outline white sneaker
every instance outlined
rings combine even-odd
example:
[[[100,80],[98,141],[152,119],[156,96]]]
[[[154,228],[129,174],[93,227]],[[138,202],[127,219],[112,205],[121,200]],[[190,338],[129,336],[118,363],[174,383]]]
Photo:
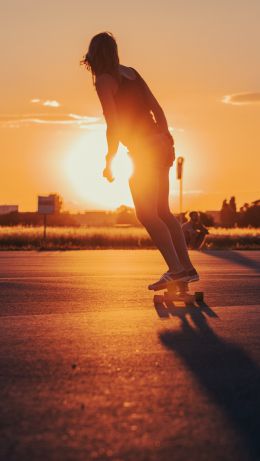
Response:
[[[168,271],[164,273],[158,281],[148,286],[148,289],[151,290],[157,291],[162,289],[167,288],[168,285],[173,282],[185,282],[187,278],[187,273],[188,272],[184,271],[177,273],[176,273]]]
[[[186,271],[186,280],[185,280],[187,283],[192,282],[199,281],[199,275],[195,269],[190,269],[192,270]]]

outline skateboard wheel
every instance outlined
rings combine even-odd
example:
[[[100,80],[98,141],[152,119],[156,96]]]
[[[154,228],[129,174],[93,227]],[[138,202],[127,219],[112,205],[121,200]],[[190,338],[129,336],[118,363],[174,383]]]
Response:
[[[204,299],[204,293],[202,292],[195,292],[195,298],[197,302],[202,302]]]
[[[154,295],[154,299],[153,297],[155,303],[163,303],[164,299],[162,295]]]

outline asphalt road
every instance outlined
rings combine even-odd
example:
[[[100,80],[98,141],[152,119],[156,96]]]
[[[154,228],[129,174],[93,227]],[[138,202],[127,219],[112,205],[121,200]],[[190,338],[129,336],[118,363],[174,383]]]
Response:
[[[164,269],[163,261],[156,251],[130,251],[97,250],[73,252],[0,252],[0,461],[25,461],[29,460],[66,461],[110,460],[119,461],[175,461],[191,459],[195,461],[248,461],[260,459],[260,345],[259,274],[260,252],[223,252],[191,253],[193,261],[200,273],[201,281],[193,285],[195,290],[205,292],[205,304],[195,307],[171,306],[161,318],[153,305],[153,294],[146,289],[147,284],[159,278]]]

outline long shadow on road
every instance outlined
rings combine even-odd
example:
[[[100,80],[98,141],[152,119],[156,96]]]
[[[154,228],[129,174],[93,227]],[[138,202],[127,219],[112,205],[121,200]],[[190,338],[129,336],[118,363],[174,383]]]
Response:
[[[220,258],[220,259],[224,259],[230,262],[247,268],[253,270],[258,273],[260,273],[260,263],[257,261],[252,259],[238,251],[234,250],[227,250],[229,251],[223,250],[209,250],[203,249],[199,251],[207,255],[209,255]]]
[[[202,387],[215,404],[220,407],[228,418],[240,439],[244,441],[249,453],[250,459],[255,460],[260,460],[260,441],[259,432],[260,410],[260,369],[243,349],[218,337],[210,327],[201,309],[195,308],[180,309],[181,327],[179,331],[169,330],[159,334],[162,344],[179,355],[185,364],[193,373]],[[187,313],[191,318],[193,325],[188,321]],[[174,308],[170,312],[174,316]]]

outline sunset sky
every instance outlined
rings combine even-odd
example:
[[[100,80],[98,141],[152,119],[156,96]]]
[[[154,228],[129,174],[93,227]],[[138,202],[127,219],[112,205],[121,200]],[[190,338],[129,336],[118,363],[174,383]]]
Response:
[[[173,128],[177,154],[184,156],[184,209],[218,210],[224,198],[236,195],[238,206],[260,198],[259,174],[260,134],[260,63],[259,56],[260,34],[260,0],[186,0],[136,1],[102,0],[98,2],[85,0],[10,0],[1,3],[0,18],[1,86],[0,143],[1,160],[0,177],[0,204],[18,204],[21,211],[36,210],[37,196],[57,192],[63,196],[65,209],[75,210],[115,208],[123,203],[132,205],[127,182],[130,166],[124,147],[120,148],[114,167],[116,181],[111,185],[101,176],[106,152],[105,126],[101,107],[92,83],[91,76],[79,63],[93,35],[106,30],[111,31],[117,38],[121,63],[136,68],[143,76],[165,111],[169,126]],[[171,173],[172,206],[178,209],[178,186],[174,167]]]

